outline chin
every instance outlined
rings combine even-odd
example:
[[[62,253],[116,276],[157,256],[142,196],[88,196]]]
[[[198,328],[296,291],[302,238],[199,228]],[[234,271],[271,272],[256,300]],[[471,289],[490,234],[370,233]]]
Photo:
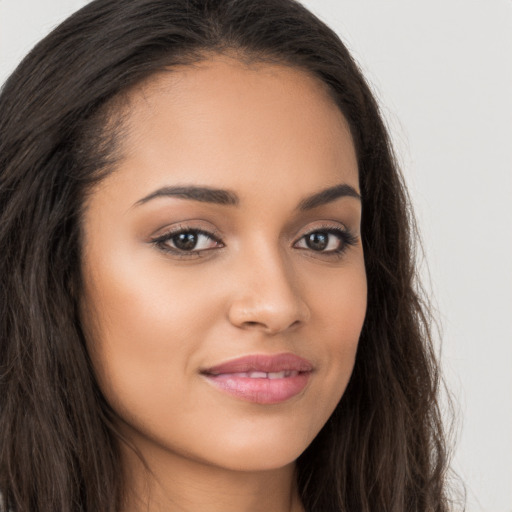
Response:
[[[232,470],[251,472],[276,470],[293,464],[310,443],[312,439],[301,437],[296,434],[279,435],[275,431],[271,433],[267,431],[265,436],[260,435],[243,438],[231,438],[219,442],[218,449],[210,451],[209,455],[210,463]]]

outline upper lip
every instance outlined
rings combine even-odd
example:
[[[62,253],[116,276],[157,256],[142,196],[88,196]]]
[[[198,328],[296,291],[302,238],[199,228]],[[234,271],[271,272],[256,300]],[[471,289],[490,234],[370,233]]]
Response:
[[[283,353],[274,355],[262,354],[258,354],[246,356],[224,362],[218,365],[204,369],[201,373],[211,375],[215,375],[237,373],[242,373],[254,371],[266,372],[267,373],[274,372],[289,371],[308,372],[313,370],[313,366],[311,362],[296,355],[291,353]]]

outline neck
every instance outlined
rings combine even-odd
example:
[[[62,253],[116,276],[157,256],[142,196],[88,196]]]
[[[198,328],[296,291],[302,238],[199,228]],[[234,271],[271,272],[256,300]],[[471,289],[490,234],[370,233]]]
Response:
[[[199,510],[203,512],[304,512],[296,486],[294,462],[282,468],[257,471],[238,471],[212,466],[171,453],[160,454],[144,452],[145,465],[132,450],[123,445],[122,456],[125,478],[125,497],[122,512],[195,512]]]

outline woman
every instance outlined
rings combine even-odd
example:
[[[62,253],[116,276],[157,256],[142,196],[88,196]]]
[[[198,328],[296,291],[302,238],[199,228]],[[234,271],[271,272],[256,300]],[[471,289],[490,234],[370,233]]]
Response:
[[[366,83],[337,35],[292,0],[126,0],[96,0],[67,20],[35,48],[6,83],[0,99],[0,213],[1,275],[0,488],[8,511],[246,510],[251,511],[447,511],[444,480],[445,448],[437,400],[438,374],[430,340],[428,313],[416,291],[409,205],[378,110]]]

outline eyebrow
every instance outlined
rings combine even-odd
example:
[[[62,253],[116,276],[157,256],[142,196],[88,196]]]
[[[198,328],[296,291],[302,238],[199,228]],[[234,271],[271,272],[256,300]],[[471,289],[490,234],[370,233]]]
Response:
[[[165,197],[174,197],[221,205],[238,206],[240,201],[239,197],[233,192],[228,190],[198,186],[167,186],[157,190],[137,201],[134,206],[138,206],[156,198]],[[316,193],[301,200],[298,205],[297,209],[301,211],[310,210],[332,202],[343,197],[352,197],[361,200],[360,194],[351,186],[347,184],[339,184]]]
[[[238,206],[239,202],[239,199],[237,195],[231,191],[206,187],[190,186],[167,186],[159,189],[136,202],[135,205],[140,205],[146,203],[151,200],[160,197],[175,197],[209,203],[224,205]]]
[[[360,194],[351,186],[347,184],[341,184],[325,189],[301,200],[297,208],[302,211],[310,210],[317,207],[330,203],[342,197],[352,197],[361,200]]]

